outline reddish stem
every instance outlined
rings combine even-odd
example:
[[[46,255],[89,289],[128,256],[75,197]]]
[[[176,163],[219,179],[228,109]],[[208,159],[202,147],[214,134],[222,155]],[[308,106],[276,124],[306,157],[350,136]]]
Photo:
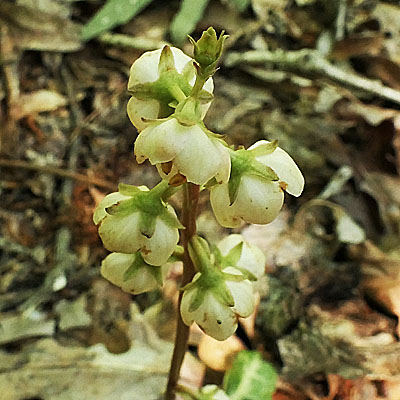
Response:
[[[184,249],[184,262],[182,280],[181,285],[182,287],[192,281],[196,271],[195,267],[189,255],[188,248],[188,244],[190,240],[196,233],[196,220],[200,186],[188,183],[184,187],[184,198],[182,212],[182,224],[185,228],[182,232],[182,241]],[[168,400],[174,400],[181,368],[187,348],[189,333],[189,327],[185,325],[181,317],[180,308],[183,292],[179,292],[178,308],[177,325],[174,349],[171,364],[165,399]]]

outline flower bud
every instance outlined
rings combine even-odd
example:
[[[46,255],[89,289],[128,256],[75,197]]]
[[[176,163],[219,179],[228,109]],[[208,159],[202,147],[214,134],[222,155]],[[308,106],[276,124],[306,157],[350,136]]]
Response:
[[[200,124],[189,126],[182,125],[177,118],[171,118],[157,124],[150,125],[141,132],[135,142],[135,155],[139,164],[148,159],[152,165],[156,165],[162,178],[172,183],[177,176],[181,176],[187,181],[201,186],[214,177],[218,182],[227,182],[230,171],[230,159],[227,147],[223,145],[221,139],[216,138]]]
[[[222,32],[218,39],[215,29],[211,27],[204,31],[200,39],[196,43],[191,37],[190,39],[194,47],[194,58],[199,64],[203,71],[211,73],[215,72],[215,68],[218,60],[222,53],[224,41],[229,37]]]
[[[297,197],[301,194],[304,186],[304,179],[299,169],[291,157],[283,150],[268,141],[259,141],[247,150],[239,150],[232,154],[231,173],[229,182],[211,187],[210,199],[213,210],[218,222],[225,227],[239,227],[243,221],[255,224],[267,224],[276,218],[283,204],[284,197],[283,190]]]
[[[165,48],[145,53],[135,61],[131,67],[128,85],[128,90],[132,96],[128,103],[127,109],[129,117],[132,123],[139,131],[143,130],[146,126],[145,120],[151,120],[168,117],[174,112],[174,108],[181,101],[190,94],[195,81],[196,74],[196,70],[193,64],[194,60],[187,56],[179,49],[173,47],[165,46]],[[200,104],[202,117],[205,115],[209,107],[213,89],[213,82],[211,78],[204,84],[204,96],[201,97],[205,103]]]
[[[172,207],[166,204],[161,200],[158,186],[149,191],[146,187],[141,187],[129,196],[118,192],[107,195],[97,207],[94,214],[94,222],[100,225],[99,233],[104,245],[108,250],[120,253],[133,254],[140,251],[144,260],[149,264],[158,266],[164,264],[174,251],[179,239],[178,230],[181,226]]]
[[[103,277],[126,292],[133,294],[138,294],[154,290],[161,285],[167,271],[167,266],[162,267],[149,265],[143,259],[140,253],[131,254],[113,253],[107,256],[103,261],[101,267],[101,273]]]

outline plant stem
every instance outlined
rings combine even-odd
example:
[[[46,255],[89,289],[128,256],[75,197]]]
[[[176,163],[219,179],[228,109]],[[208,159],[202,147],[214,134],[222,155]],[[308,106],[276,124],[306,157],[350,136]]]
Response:
[[[185,228],[182,232],[182,239],[184,250],[184,265],[181,285],[182,287],[190,282],[196,272],[195,267],[189,255],[188,246],[189,241],[196,234],[196,218],[200,187],[190,183],[186,183],[184,190],[184,198],[182,212],[182,224]],[[180,308],[183,292],[179,292],[177,325],[175,343],[169,375],[165,399],[168,400],[175,400],[175,393],[183,360],[186,352],[189,335],[189,327],[185,325],[181,317]]]

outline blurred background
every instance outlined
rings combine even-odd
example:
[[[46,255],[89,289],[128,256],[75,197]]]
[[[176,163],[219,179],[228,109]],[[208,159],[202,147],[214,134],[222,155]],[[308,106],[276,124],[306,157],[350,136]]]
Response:
[[[400,303],[400,2],[392,0],[107,0],[1,0],[0,7],[0,374],[1,400],[120,399],[158,399],[164,389],[171,354],[180,267],[176,265],[161,291],[137,296],[124,293],[100,277],[100,263],[106,254],[91,218],[96,204],[107,194],[117,189],[118,183],[155,185],[159,179],[156,169],[147,164],[138,167],[133,156],[133,142],[138,134],[126,116],[128,68],[144,51],[156,49],[169,42],[191,55],[187,34],[199,39],[201,32],[211,26],[230,35],[215,79],[215,99],[204,121],[210,130],[227,136],[228,144],[248,146],[260,139],[276,140],[295,160],[305,175],[306,189],[299,199],[286,196],[285,206],[277,220],[266,226],[245,226],[238,231],[265,251],[268,277],[260,285],[260,300],[257,313],[242,322],[236,336],[221,344],[192,329],[190,349],[183,370],[183,382],[196,387],[205,382],[218,384],[238,351],[245,348],[259,351],[280,374],[273,400],[400,400],[400,350],[398,322]],[[199,232],[215,242],[231,231],[218,226],[212,214],[206,193],[201,194]]]

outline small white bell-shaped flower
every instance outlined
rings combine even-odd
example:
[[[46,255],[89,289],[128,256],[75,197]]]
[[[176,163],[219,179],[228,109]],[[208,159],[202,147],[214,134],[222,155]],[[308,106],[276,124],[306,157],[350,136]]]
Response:
[[[209,252],[207,243],[202,239],[194,237],[189,246],[190,255],[195,265],[200,271],[194,277],[191,283],[185,286],[180,309],[183,322],[189,326],[194,322],[207,334],[218,340],[224,340],[231,336],[236,331],[239,317],[248,317],[254,310],[254,298],[252,284],[237,268],[229,267],[220,270],[218,265],[214,265],[215,259]]]
[[[128,90],[132,96],[128,103],[127,109],[129,118],[134,126],[140,131],[147,126],[145,121],[168,117],[174,112],[174,103],[178,103],[190,94],[196,79],[196,69],[193,64],[194,60],[185,54],[180,49],[173,47],[166,46],[162,49],[159,49],[154,51],[146,52],[133,63],[131,67],[128,85]],[[212,77],[205,82],[200,108],[202,117],[204,117],[209,107],[212,98],[213,84]]]
[[[101,267],[101,273],[103,277],[126,292],[133,294],[138,294],[154,290],[155,289],[162,285],[166,273],[168,269],[166,265],[162,266],[153,266],[146,263],[139,252],[134,254],[112,253],[107,256],[103,261]]]
[[[218,222],[225,227],[239,227],[243,221],[255,224],[267,224],[274,220],[282,207],[284,198],[283,190],[297,197],[302,193],[304,185],[304,178],[299,169],[291,157],[274,143],[263,140],[256,143],[247,150],[238,150],[232,154],[231,175],[228,183],[212,186],[210,198],[211,205]]]
[[[140,251],[143,258],[148,264],[159,266],[165,263],[174,251],[179,239],[178,230],[181,226],[172,207],[164,203],[161,196],[168,186],[163,182],[150,191],[145,187],[137,187],[125,185],[119,192],[109,194],[99,204],[95,211],[93,219],[96,225],[99,225],[99,234],[105,247],[109,250],[114,252],[132,254]]]
[[[241,271],[243,275],[252,280],[258,279],[265,274],[265,264],[266,260],[262,251],[256,246],[249,243],[239,234],[233,234],[224,238],[218,243],[217,248],[220,252],[220,263],[225,266],[231,266]]]
[[[203,185],[214,177],[217,182],[227,182],[230,172],[230,158],[228,149],[221,140],[208,131],[202,124],[183,125],[177,118],[173,117],[165,121],[156,124],[152,124],[141,132],[135,142],[135,155],[139,164],[148,159],[152,165],[156,165],[162,178],[168,180],[173,184],[177,177],[181,177],[187,181],[199,185]]]

